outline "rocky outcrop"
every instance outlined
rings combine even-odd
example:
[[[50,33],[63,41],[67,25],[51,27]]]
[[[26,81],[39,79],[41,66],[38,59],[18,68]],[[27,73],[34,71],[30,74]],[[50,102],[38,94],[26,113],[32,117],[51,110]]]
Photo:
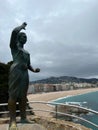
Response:
[[[46,118],[48,119],[41,117],[36,117],[32,120],[35,120],[35,122],[42,125],[48,130],[92,130],[90,129],[85,127],[79,124],[77,124],[70,122],[62,120],[57,120],[54,118]]]
[[[79,124],[77,124],[67,121],[61,120],[57,120],[54,118],[47,118],[35,116],[32,117],[34,118],[30,117],[35,123],[28,125],[30,124],[26,125],[28,124],[19,124],[18,122],[17,126],[19,126],[19,130],[24,130],[22,129],[27,130],[31,130],[32,127],[32,130],[93,130],[89,128],[87,128]],[[0,119],[0,130],[3,129],[1,130],[6,130],[8,127],[8,123],[9,123],[8,121],[4,122],[6,123],[5,125],[3,121],[2,123]]]
[[[55,106],[54,110],[55,108],[55,111],[63,113],[65,113],[73,115],[73,114],[79,116],[81,114],[86,114],[89,112],[87,111],[82,109],[69,106],[58,105],[57,109]],[[64,116],[60,114],[56,114],[50,113],[54,116],[52,117],[63,118],[64,120],[71,121],[75,118],[73,118],[68,116]]]

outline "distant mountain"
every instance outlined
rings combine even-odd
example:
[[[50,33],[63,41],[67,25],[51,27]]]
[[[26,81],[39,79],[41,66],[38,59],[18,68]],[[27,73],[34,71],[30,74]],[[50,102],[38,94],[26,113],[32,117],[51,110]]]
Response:
[[[89,79],[81,78],[74,77],[66,76],[62,76],[60,77],[52,77],[45,79],[34,81],[30,82],[30,84],[41,83],[46,84],[44,83],[49,84],[59,84],[63,82],[69,83],[70,82],[83,83],[97,83],[98,81],[98,79],[94,78]]]

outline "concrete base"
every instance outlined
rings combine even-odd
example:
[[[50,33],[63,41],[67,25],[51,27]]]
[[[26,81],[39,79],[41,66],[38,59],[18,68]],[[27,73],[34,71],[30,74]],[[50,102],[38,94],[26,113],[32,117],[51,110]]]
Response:
[[[19,130],[48,130],[46,128],[39,124],[33,123],[35,124],[23,124],[19,123],[18,125],[17,123],[18,129]],[[0,130],[8,130],[9,126],[9,124],[0,124]]]

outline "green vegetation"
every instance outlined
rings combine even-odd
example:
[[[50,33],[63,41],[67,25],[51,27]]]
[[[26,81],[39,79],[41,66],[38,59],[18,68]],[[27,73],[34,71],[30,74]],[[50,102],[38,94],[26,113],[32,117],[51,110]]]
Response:
[[[0,103],[7,103],[8,101],[8,77],[10,66],[12,62],[10,62],[7,64],[1,63],[0,61]],[[0,109],[0,111],[8,110],[7,106],[5,107],[6,106],[1,106]]]

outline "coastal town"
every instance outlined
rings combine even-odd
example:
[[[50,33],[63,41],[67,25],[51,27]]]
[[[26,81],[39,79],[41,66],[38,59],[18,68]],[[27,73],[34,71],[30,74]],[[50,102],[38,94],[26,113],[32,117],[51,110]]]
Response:
[[[71,90],[82,89],[93,88],[97,88],[98,87],[98,83],[85,83],[87,82],[83,83],[70,82],[68,83],[63,82],[59,84],[45,84],[41,83],[31,84],[29,86],[28,92],[29,94],[36,93],[50,92],[61,91],[66,91]]]

